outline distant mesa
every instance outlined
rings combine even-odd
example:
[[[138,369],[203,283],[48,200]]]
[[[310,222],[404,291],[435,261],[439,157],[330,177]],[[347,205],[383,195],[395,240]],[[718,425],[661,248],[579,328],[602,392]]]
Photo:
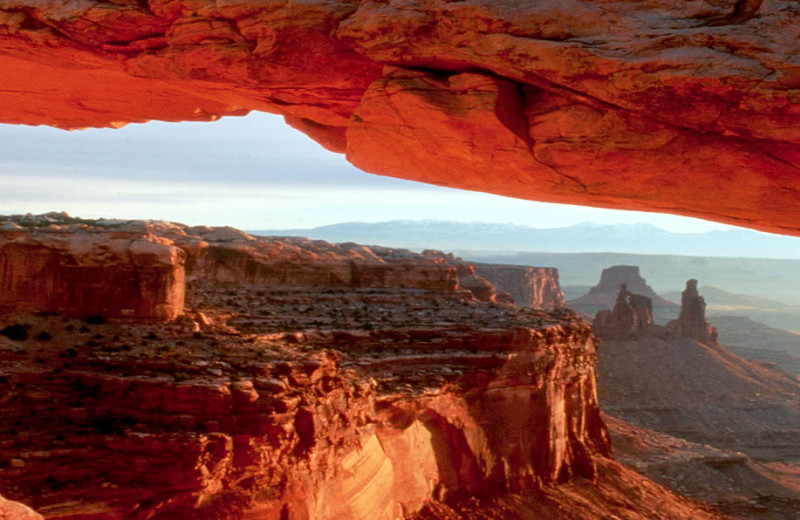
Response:
[[[679,317],[663,326],[656,325],[653,321],[652,310],[652,299],[647,296],[636,294],[629,290],[626,284],[621,284],[613,310],[600,310],[594,318],[593,330],[598,337],[607,340],[627,340],[645,337],[679,337],[692,339],[710,345],[716,345],[718,337],[716,329],[705,318],[705,301],[699,294],[697,288],[697,280],[691,279],[686,282],[686,288],[682,295],[682,303]]]
[[[632,294],[649,298],[652,311],[656,320],[665,320],[675,316],[679,307],[678,305],[659,296],[647,283],[641,275],[639,267],[630,265],[616,265],[602,270],[600,282],[596,286],[592,287],[586,295],[566,302],[571,307],[590,316],[594,316],[599,311],[613,308],[617,301],[621,286],[625,285],[627,291]]]

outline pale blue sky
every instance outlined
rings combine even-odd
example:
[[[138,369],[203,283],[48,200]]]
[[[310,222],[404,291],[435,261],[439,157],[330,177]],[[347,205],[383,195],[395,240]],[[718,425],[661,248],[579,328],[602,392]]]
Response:
[[[68,132],[51,128],[0,125],[0,214],[59,211],[82,217],[163,219],[191,224],[230,225],[245,229],[275,229],[304,228],[348,221],[374,222],[397,219],[435,219],[467,222],[476,221],[523,224],[538,227],[562,227],[582,222],[613,223],[647,222],[675,232],[699,232],[726,227],[720,224],[668,215],[617,211],[539,203],[439,187],[366,174],[349,165],[342,155],[329,153],[301,133],[287,127],[279,116],[255,113],[243,118],[225,118],[213,123],[160,123],[134,124],[118,129],[94,129]]]

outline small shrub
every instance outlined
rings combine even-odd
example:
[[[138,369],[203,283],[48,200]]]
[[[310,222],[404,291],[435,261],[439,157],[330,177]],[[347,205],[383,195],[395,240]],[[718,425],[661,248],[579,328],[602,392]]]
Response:
[[[100,315],[94,315],[86,318],[85,321],[88,324],[96,325],[103,324],[105,323],[105,319],[104,316]]]
[[[36,340],[40,342],[44,342],[48,341],[52,339],[52,335],[48,332],[46,331],[42,331],[37,334],[36,339]]]
[[[28,336],[28,329],[31,327],[28,325],[14,324],[4,328],[0,330],[0,334],[7,337],[13,341],[23,341],[27,340]]]

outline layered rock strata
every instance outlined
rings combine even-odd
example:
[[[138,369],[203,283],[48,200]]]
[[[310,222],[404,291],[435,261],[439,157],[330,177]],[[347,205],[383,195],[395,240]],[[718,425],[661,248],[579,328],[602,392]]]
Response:
[[[795,82],[799,11],[793,1],[600,2],[593,0],[538,4],[468,1],[357,2],[325,0],[311,4],[286,2],[128,1],[37,2],[26,0],[0,3],[1,120],[8,123],[45,124],[67,128],[119,125],[150,120],[205,120],[257,110],[282,114],[287,122],[367,171],[450,186],[546,201],[677,213],[790,234],[800,233],[796,215],[800,140]]]
[[[70,320],[16,314],[35,332],[46,332],[52,339],[0,343],[8,363],[2,370],[2,448],[9,461],[0,466],[2,493],[35,506],[46,518],[238,518],[393,519],[411,515],[434,497],[457,496],[460,491],[489,497],[527,491],[578,478],[597,479],[597,462],[609,453],[608,439],[599,416],[593,371],[595,341],[587,325],[568,313],[555,315],[443,298],[431,292],[340,292],[330,297],[353,319],[365,320],[360,308],[342,303],[352,299],[371,307],[396,308],[405,325],[367,317],[368,328],[350,329],[285,330],[276,315],[310,305],[302,314],[321,320],[328,315],[328,306],[307,291],[262,292],[240,288],[234,295],[226,290],[204,292],[214,303],[202,308],[207,323],[198,334],[187,317],[171,325],[104,324],[78,327]],[[243,335],[236,327],[247,322],[251,332]],[[257,309],[249,302],[254,298],[262,302]]]
[[[565,306],[564,296],[560,286],[558,270],[553,268],[504,265],[476,263],[475,267],[476,273],[485,278],[495,285],[498,290],[507,292],[513,299],[517,305],[541,309],[553,309]]]
[[[549,309],[559,307],[563,300],[556,269],[484,265],[480,268],[493,277],[491,281],[477,273],[475,266],[452,255],[433,250],[416,253],[409,250],[349,243],[333,244],[321,240],[287,237],[256,237],[230,227],[189,226],[161,221],[86,220],[59,213],[40,215],[1,216],[0,265],[4,266],[5,300],[15,308],[86,316],[93,313],[108,317],[173,318],[181,311],[184,277],[190,285],[199,279],[221,284],[238,284],[290,288],[320,287],[330,289],[385,288],[430,290],[441,294],[456,293],[482,301],[513,305],[514,300],[505,290],[513,291],[534,308]],[[159,269],[173,265],[176,272],[172,277],[159,278]],[[169,307],[169,312],[146,310],[142,305],[158,306],[163,303]],[[115,275],[101,276],[105,263]],[[145,302],[138,306],[133,301],[137,294]],[[83,307],[90,310],[69,309],[68,305]],[[504,285],[499,291],[495,281]]]
[[[98,315],[105,317],[168,320],[176,318],[183,311],[184,291],[184,253],[169,240],[149,234],[130,232],[76,232],[54,229],[32,231],[24,230],[0,231],[0,308],[57,313],[69,316],[84,317]]]

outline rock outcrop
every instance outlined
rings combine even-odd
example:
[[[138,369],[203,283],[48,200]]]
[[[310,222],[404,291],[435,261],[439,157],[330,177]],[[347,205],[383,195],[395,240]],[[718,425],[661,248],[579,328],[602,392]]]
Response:
[[[23,242],[45,237],[85,245],[83,259],[103,254],[113,278],[118,249],[108,245],[111,238],[146,237],[188,261],[187,313],[173,321],[91,320],[14,309],[0,314],[0,447],[0,494],[31,506],[50,520],[174,520],[299,519],[332,520],[456,518],[455,514],[517,520],[564,508],[581,519],[623,515],[630,520],[644,520],[656,496],[664,520],[709,519],[713,516],[609,460],[609,438],[599,410],[594,369],[597,342],[588,325],[568,308],[546,311],[487,302],[457,287],[457,276],[441,286],[441,273],[479,277],[451,255],[290,239],[255,238],[234,229],[193,227],[165,222],[82,221],[64,215],[3,220]],[[28,512],[0,501],[7,510]]]
[[[598,312],[593,321],[592,327],[595,334],[602,339],[624,340],[631,339],[645,335],[651,335],[655,333],[656,327],[653,322],[652,309],[652,300],[645,296],[634,294],[628,290],[626,285],[622,284],[614,307],[611,311],[607,310]]]
[[[549,310],[565,306],[564,296],[560,286],[558,270],[553,268],[489,264],[474,263],[476,273],[490,281],[497,289],[508,293],[517,305]]]
[[[0,496],[0,519],[5,520],[43,520],[42,516],[38,514],[26,506],[17,502],[10,501]]]
[[[617,2],[590,0],[540,3],[422,0],[399,2],[321,0],[312,4],[281,0],[220,2],[119,1],[43,2],[25,0],[0,3],[0,46],[2,57],[0,120],[11,123],[44,124],[68,128],[119,125],[150,120],[209,120],[256,110],[282,114],[290,124],[369,172],[542,201],[672,212],[790,234],[800,233],[794,211],[799,201],[800,111],[795,89],[799,12],[792,0],[752,1],[724,0]]]
[[[0,231],[0,308],[41,312],[50,312],[79,317],[96,316],[124,318],[167,320],[176,318],[183,311],[184,291],[184,252],[167,239],[137,232],[95,231],[73,232],[61,229],[23,230]]]
[[[627,290],[632,294],[648,298],[656,319],[671,318],[677,316],[679,306],[663,298],[654,292],[641,275],[638,266],[618,265],[603,269],[599,283],[590,289],[586,295],[569,301],[568,305],[591,316],[601,311],[611,309],[617,304],[621,285],[625,285]]]
[[[183,320],[166,325],[100,324],[82,330],[61,318],[15,315],[35,331],[46,331],[50,340],[0,341],[5,363],[1,375],[3,420],[0,426],[3,454],[15,463],[0,465],[0,488],[5,495],[31,504],[49,519],[88,518],[284,519],[389,520],[410,516],[431,500],[466,492],[487,497],[532,491],[553,484],[597,478],[597,466],[610,450],[598,407],[594,375],[595,341],[588,326],[569,311],[557,314],[470,302],[421,290],[312,292],[241,287],[215,292],[210,281],[201,311],[208,322],[198,333]],[[342,314],[336,327],[285,326],[281,315],[299,315],[317,324],[329,316],[329,302]],[[365,325],[357,329],[343,329],[355,320]],[[236,327],[247,324],[251,333],[243,334]]]
[[[347,243],[337,244],[297,237],[256,237],[230,227],[189,226],[161,221],[86,220],[59,213],[40,215],[0,216],[0,266],[4,266],[2,287],[6,287],[0,305],[28,310],[56,312],[72,316],[101,314],[107,317],[174,318],[181,310],[185,276],[189,284],[201,279],[219,284],[243,284],[276,288],[376,289],[382,288],[430,290],[441,294],[455,293],[482,301],[513,306],[512,292],[519,297],[522,305],[540,309],[553,309],[564,305],[556,269],[486,264],[476,265],[439,251],[429,250],[418,253],[403,249]],[[162,267],[174,265],[174,276],[160,276]],[[105,276],[103,266],[117,274]],[[492,280],[477,273],[478,268]],[[143,303],[136,305],[137,294]]]
[[[666,327],[668,332],[683,337],[689,338],[706,343],[713,344],[717,344],[717,330],[705,319],[705,308],[706,306],[704,298],[700,296],[697,287],[697,280],[691,279],[686,282],[686,287],[682,294],[682,302],[680,314],[677,320],[670,321]]]

